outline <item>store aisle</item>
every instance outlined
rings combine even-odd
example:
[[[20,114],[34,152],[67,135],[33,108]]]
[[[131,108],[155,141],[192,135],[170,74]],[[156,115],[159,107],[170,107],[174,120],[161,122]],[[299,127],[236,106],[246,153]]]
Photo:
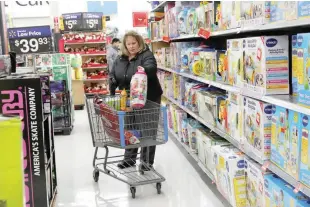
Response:
[[[136,199],[131,199],[131,194],[127,185],[103,174],[100,174],[99,183],[94,183],[92,176],[93,169],[92,162],[94,150],[91,138],[86,110],[75,112],[75,126],[71,136],[55,136],[55,142],[57,163],[58,191],[56,202],[57,207],[121,207],[139,207],[152,206],[156,207],[160,206],[165,207],[188,207],[192,206],[199,207],[222,207],[223,205],[208,187],[201,179],[196,171],[186,159],[174,143],[170,141],[165,145],[159,146],[157,151],[155,168],[166,177],[167,181],[163,183],[162,194],[158,196],[154,186],[150,185],[137,187]],[[113,150],[113,153],[121,153],[123,151]]]

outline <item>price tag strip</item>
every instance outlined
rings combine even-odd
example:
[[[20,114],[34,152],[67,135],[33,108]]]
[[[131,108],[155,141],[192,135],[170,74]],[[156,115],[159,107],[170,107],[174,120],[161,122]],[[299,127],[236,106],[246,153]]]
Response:
[[[9,39],[10,51],[15,52],[18,54],[41,53],[53,51],[53,47],[51,35],[51,30],[50,26],[38,26],[36,27],[35,27],[12,28],[8,29],[8,35]]]
[[[102,13],[83,13],[83,29],[86,30],[102,30]]]
[[[83,28],[82,23],[83,23],[82,18],[82,13],[72,13],[68,14],[64,14],[62,15],[63,19],[64,31],[78,31],[82,29]]]

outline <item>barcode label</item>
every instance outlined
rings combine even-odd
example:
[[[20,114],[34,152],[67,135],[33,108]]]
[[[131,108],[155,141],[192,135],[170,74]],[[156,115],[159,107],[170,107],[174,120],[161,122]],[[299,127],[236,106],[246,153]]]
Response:
[[[7,207],[7,201],[5,200],[0,200],[0,207]]]

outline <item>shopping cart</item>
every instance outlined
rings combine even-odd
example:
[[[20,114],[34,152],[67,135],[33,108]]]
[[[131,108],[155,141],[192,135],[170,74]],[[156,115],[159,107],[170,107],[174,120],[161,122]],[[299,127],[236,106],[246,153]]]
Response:
[[[93,165],[94,169],[93,174],[94,181],[98,182],[100,172],[108,175],[129,185],[133,198],[135,198],[136,190],[136,186],[156,183],[157,193],[161,194],[161,183],[165,181],[165,178],[148,165],[149,157],[149,147],[152,146],[164,144],[168,141],[168,133],[166,108],[148,100],[143,109],[122,111],[120,109],[120,96],[86,95],[86,103],[93,143],[95,150]],[[141,153],[137,153],[137,158],[133,160],[128,158],[124,159],[124,155],[113,156],[109,156],[109,147],[124,149],[129,149],[136,148],[147,149],[146,157],[142,158]],[[98,148],[105,148],[105,157],[98,157]],[[119,169],[117,164],[123,161],[125,161],[129,168]],[[136,162],[139,161],[139,165],[131,164]],[[122,155],[125,152],[121,151]]]

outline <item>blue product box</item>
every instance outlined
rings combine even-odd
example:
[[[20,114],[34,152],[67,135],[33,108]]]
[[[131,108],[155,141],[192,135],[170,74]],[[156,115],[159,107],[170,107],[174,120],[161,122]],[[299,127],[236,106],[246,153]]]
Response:
[[[301,133],[299,137],[299,150],[300,154],[299,173],[299,180],[303,183],[308,186],[310,186],[310,156],[309,137],[310,124],[309,122],[310,116],[303,114],[301,114],[301,120],[300,129]]]
[[[298,18],[309,18],[310,16],[310,1],[298,1]]]
[[[288,169],[289,155],[289,123],[289,110],[279,106],[274,106],[275,108],[275,113],[272,118],[271,142],[271,153],[270,160],[278,166],[285,171]]]
[[[297,34],[297,48],[298,46],[297,53],[297,77],[298,85],[297,89],[298,91],[298,103],[307,107],[309,107],[310,105],[310,92],[309,88],[310,72],[310,61],[307,60],[310,58],[310,56],[308,52],[310,45],[310,33],[304,33],[302,34]]]
[[[298,61],[298,56],[297,54],[298,50],[297,39],[297,35],[292,35],[292,92],[294,96],[297,96],[298,94]]]
[[[310,206],[309,198],[300,193],[294,193],[294,187],[287,183],[276,175],[274,174],[270,174],[265,176],[265,207],[281,206],[282,207],[303,207]]]

